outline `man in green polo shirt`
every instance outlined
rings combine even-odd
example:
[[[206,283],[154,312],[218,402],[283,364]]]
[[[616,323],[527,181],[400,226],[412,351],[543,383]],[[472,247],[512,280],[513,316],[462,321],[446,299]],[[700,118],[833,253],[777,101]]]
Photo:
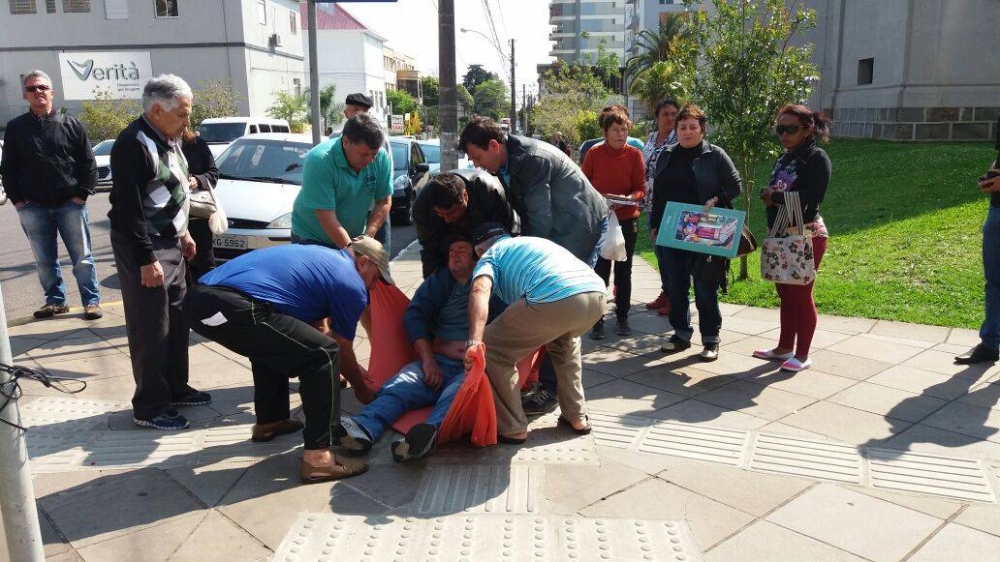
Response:
[[[342,249],[348,246],[352,238],[363,234],[373,237],[388,217],[391,205],[392,187],[392,168],[390,160],[383,147],[384,132],[376,120],[367,114],[361,113],[347,120],[341,136],[318,145],[307,154],[304,165],[302,187],[294,203],[292,218],[292,239],[294,243],[319,244]]]

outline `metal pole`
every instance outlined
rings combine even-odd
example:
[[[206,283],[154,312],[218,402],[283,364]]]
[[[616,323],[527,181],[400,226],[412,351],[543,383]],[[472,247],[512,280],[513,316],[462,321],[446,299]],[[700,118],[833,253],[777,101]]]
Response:
[[[309,82],[311,114],[312,139],[313,145],[318,145],[323,131],[320,130],[319,84],[317,39],[318,35],[317,8],[315,0],[307,0],[307,11],[309,34]]]
[[[439,81],[440,95],[439,106],[441,165],[441,170],[451,170],[458,167],[458,154],[455,147],[458,137],[457,99],[456,78],[455,17],[454,0],[439,0],[439,66],[440,72]]]
[[[511,108],[510,112],[511,120],[511,134],[517,134],[517,119],[516,96],[515,65],[515,40],[511,38],[511,54],[510,58],[511,70]]]
[[[13,561],[43,562],[45,558],[29,465],[24,432],[6,423],[0,423],[0,502],[3,506],[3,520],[9,558]],[[0,290],[0,362],[9,365],[13,362],[2,295]],[[0,413],[0,420],[19,425],[21,420],[16,399],[12,399]],[[7,383],[11,376],[4,371],[0,371],[0,383]]]

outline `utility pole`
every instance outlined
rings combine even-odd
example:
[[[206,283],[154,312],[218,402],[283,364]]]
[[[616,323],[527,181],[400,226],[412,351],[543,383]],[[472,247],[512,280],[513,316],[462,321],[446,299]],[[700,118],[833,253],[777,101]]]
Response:
[[[516,97],[515,64],[515,40],[510,38],[511,50],[510,60],[511,70],[511,133],[516,135],[517,131],[517,120]]]
[[[3,523],[9,557],[12,561],[42,562],[45,558],[29,465],[24,431],[15,426],[21,424],[17,397],[8,401],[0,412],[0,502],[3,506]],[[12,366],[13,360],[7,330],[7,323],[2,297],[0,292],[0,363]],[[11,377],[6,371],[0,371],[0,383],[6,384]]]
[[[438,0],[439,12],[439,97],[440,140],[441,160],[441,170],[451,170],[457,168],[458,158],[455,146],[458,139],[458,132],[456,74],[455,21],[454,0]]]
[[[318,35],[317,8],[315,0],[307,0],[307,11],[309,35],[309,88],[311,101],[310,118],[313,145],[319,145],[322,132],[320,129],[319,84],[318,61]]]
[[[523,134],[527,135],[529,130],[528,123],[526,84],[522,84],[522,110],[524,113],[524,118],[522,130]]]

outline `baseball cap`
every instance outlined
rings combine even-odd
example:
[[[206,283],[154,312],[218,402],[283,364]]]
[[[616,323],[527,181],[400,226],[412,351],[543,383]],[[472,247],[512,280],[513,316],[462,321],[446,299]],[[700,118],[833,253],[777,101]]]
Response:
[[[370,97],[362,93],[352,93],[347,96],[345,102],[346,105],[354,105],[363,106],[367,108],[371,108],[374,105]]]
[[[366,235],[362,235],[352,239],[351,248],[356,255],[362,255],[367,257],[375,264],[379,271],[381,276],[385,282],[391,285],[395,284],[391,276],[389,266],[389,257],[383,245],[378,241]]]
[[[473,233],[473,243],[476,250],[480,253],[485,250],[481,250],[481,245],[499,236],[509,236],[509,234],[502,224],[495,222],[487,222],[476,227]]]

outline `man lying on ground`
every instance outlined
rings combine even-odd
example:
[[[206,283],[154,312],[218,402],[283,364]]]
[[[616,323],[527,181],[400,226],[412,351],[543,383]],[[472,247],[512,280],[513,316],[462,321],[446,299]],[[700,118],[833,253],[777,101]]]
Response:
[[[392,444],[392,455],[397,463],[423,458],[434,450],[438,431],[465,378],[463,358],[469,331],[468,318],[469,279],[476,262],[472,243],[456,234],[444,239],[448,256],[447,269],[437,269],[417,290],[404,316],[404,323],[410,340],[420,359],[404,366],[398,374],[384,385],[375,399],[356,416],[342,418],[337,440],[347,455],[365,455],[387,428],[394,423],[407,411],[433,405],[433,410],[426,422],[416,425],[401,439]]]

